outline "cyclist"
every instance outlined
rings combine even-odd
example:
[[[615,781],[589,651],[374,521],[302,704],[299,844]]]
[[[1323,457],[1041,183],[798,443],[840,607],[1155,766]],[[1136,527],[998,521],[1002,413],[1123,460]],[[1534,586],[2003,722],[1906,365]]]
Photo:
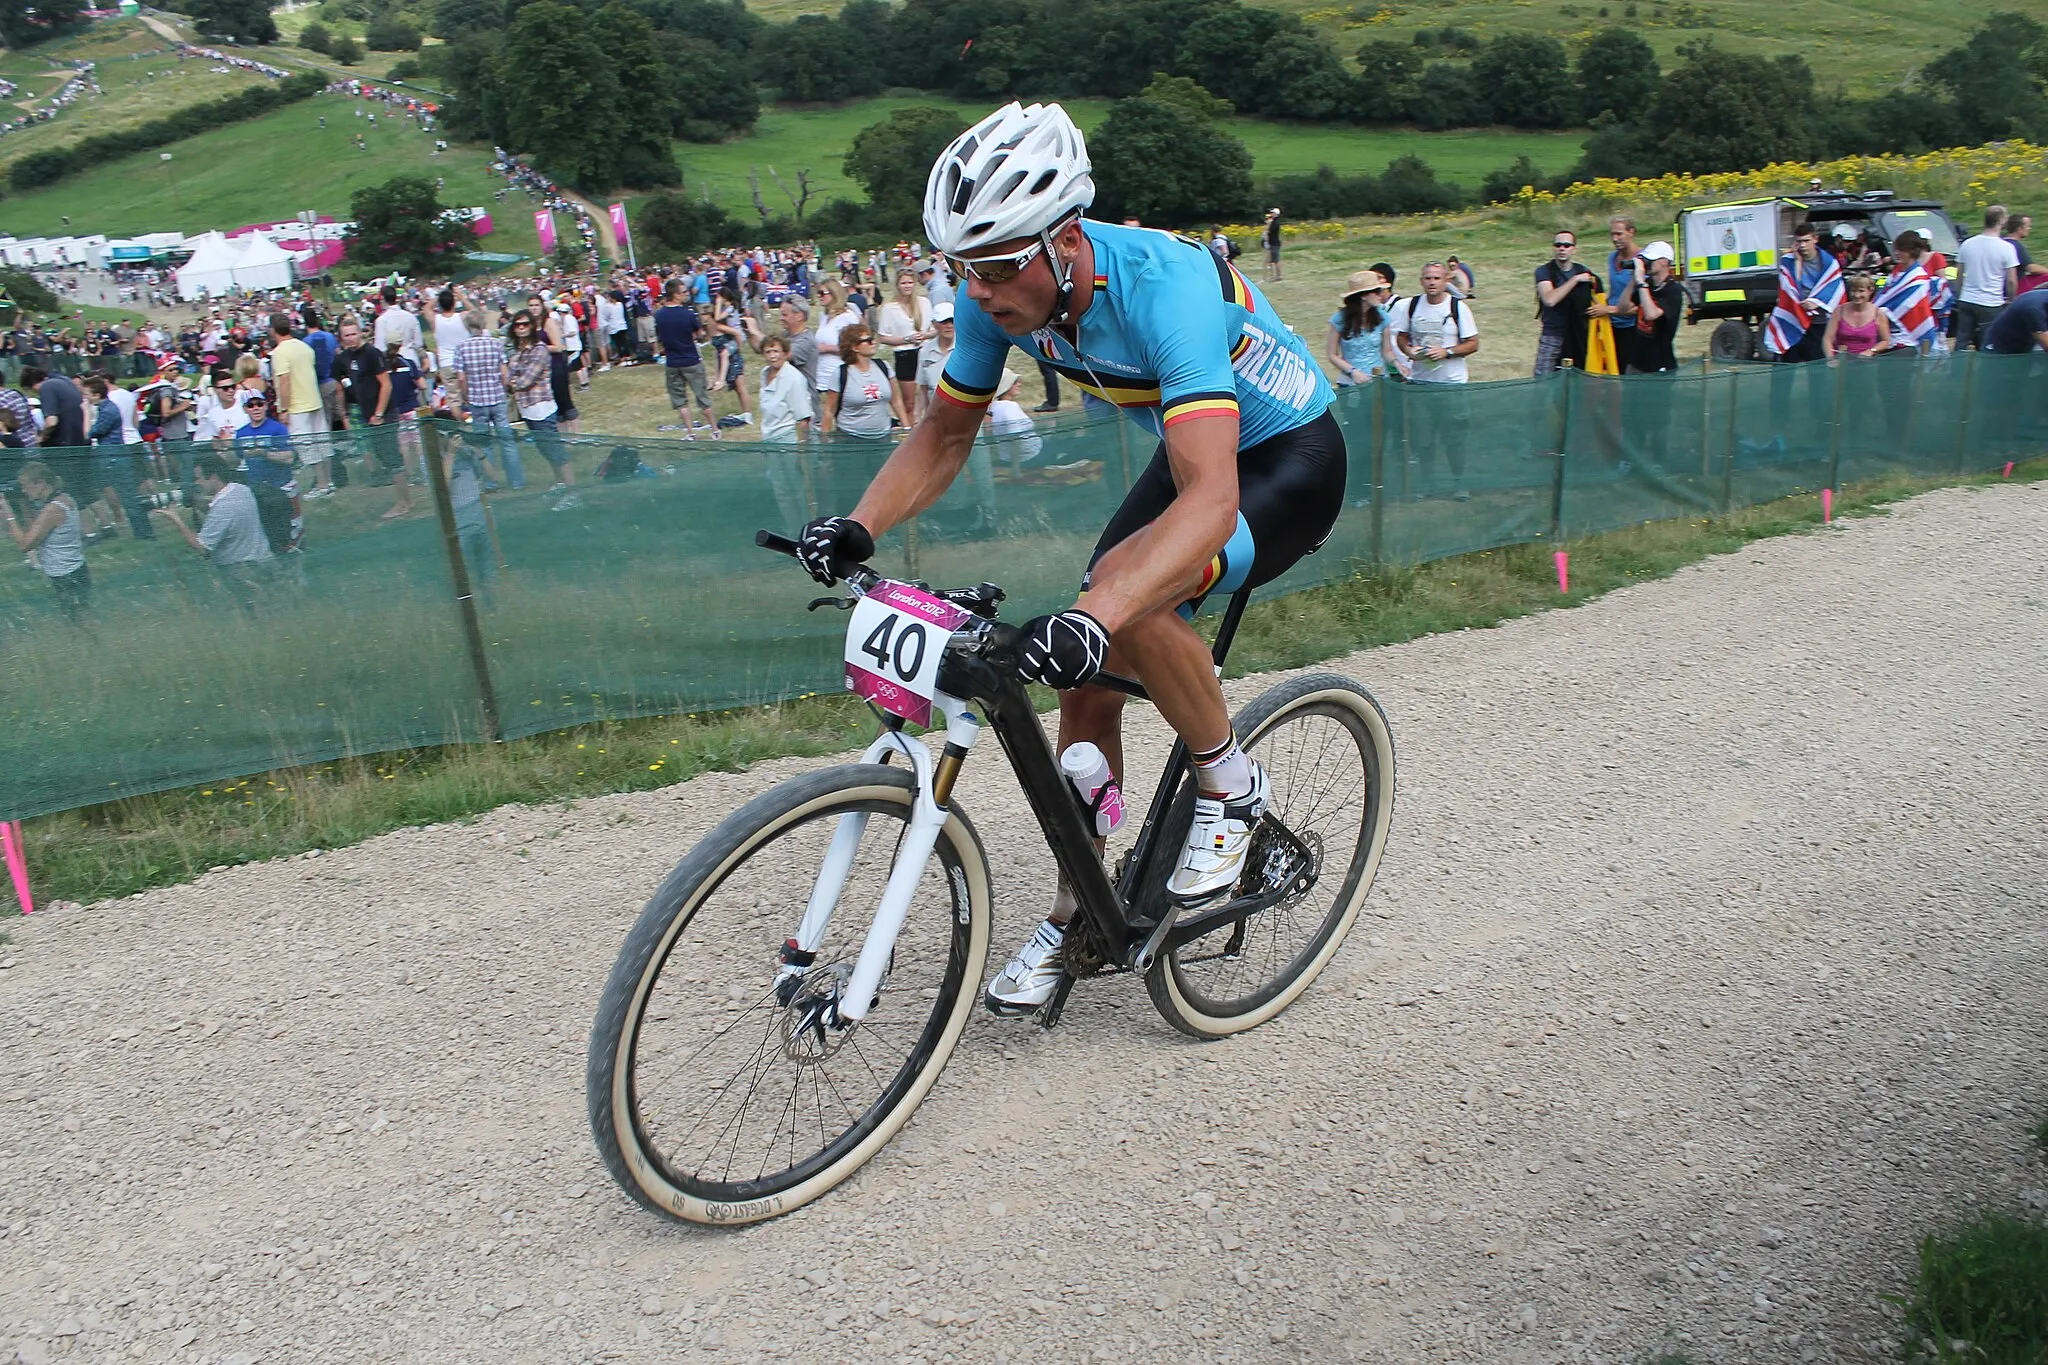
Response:
[[[1162,444],[1099,538],[1074,607],[1024,623],[1021,673],[1060,692],[1059,745],[1094,742],[1120,775],[1122,694],[1087,684],[1101,670],[1135,673],[1192,753],[1198,786],[1195,820],[1167,887],[1184,904],[1210,900],[1234,886],[1269,790],[1265,773],[1237,744],[1214,666],[1190,619],[1207,596],[1270,581],[1327,539],[1342,505],[1347,459],[1327,380],[1304,344],[1237,270],[1198,242],[1165,232],[1083,220],[1095,192],[1083,137],[1061,106],[1008,104],[963,133],[940,155],[929,176],[923,217],[928,237],[960,280],[955,343],[929,410],[881,469],[851,514],[815,520],[804,529],[802,561],[821,583],[873,555],[875,538],[935,502],[961,470],[1014,345],[1152,432]],[[997,1015],[1030,1014],[1052,997],[1062,974],[1059,949],[1077,903],[1063,883],[1049,917],[991,984],[984,1003]]]

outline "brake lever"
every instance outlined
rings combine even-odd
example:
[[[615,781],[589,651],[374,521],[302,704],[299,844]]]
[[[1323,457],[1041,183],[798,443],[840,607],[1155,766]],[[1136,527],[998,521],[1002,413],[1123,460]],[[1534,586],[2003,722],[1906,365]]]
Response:
[[[832,607],[843,611],[852,609],[856,604],[856,599],[849,597],[843,598],[831,596],[825,596],[811,600],[807,607],[807,611],[814,611],[823,607]]]

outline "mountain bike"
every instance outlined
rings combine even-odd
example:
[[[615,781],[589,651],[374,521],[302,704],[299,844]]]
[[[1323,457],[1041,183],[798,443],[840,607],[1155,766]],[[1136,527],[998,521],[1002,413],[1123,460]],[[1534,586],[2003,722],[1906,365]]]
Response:
[[[1110,872],[1094,845],[1095,824],[1060,767],[1017,669],[1018,629],[997,619],[998,586],[938,591],[859,568],[844,578],[847,596],[812,601],[851,611],[845,651],[848,687],[871,702],[884,724],[859,762],[786,780],[728,816],[666,877],[629,932],[604,989],[592,1032],[586,1078],[591,1130],[612,1177],[641,1205],[672,1218],[714,1225],[748,1224],[802,1207],[850,1177],[899,1131],[938,1080],[976,1005],[989,950],[994,880],[980,834],[950,796],[982,729],[993,729],[1079,907],[1063,944],[1065,977],[1037,1021],[1055,1027],[1077,980],[1135,972],[1165,1020],[1198,1040],[1230,1036],[1276,1017],[1307,988],[1344,940],[1369,890],[1387,839],[1396,776],[1393,740],[1380,705],[1354,681],[1328,673],[1296,677],[1262,694],[1234,719],[1240,741],[1266,768],[1273,793],[1236,884],[1204,904],[1177,904],[1165,886],[1193,816],[1195,791],[1185,746],[1176,741],[1135,840]],[[1212,650],[1220,669],[1250,596],[1231,597]],[[940,754],[904,732],[910,724],[944,732]],[[1105,673],[1096,682],[1144,700],[1140,683]],[[763,531],[756,543],[793,556],[797,542]]]

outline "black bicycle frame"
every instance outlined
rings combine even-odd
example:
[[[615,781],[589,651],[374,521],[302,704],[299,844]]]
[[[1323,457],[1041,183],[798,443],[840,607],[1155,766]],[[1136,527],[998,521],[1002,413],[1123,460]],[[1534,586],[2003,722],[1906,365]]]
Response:
[[[1119,884],[1114,885],[1094,845],[1094,832],[1076,794],[1059,767],[1052,744],[1010,659],[964,656],[949,656],[938,680],[941,690],[978,701],[1008,758],[1059,867],[1078,900],[1077,924],[1084,917],[1117,940],[1103,945],[1110,963],[1131,968],[1163,926],[1138,914],[1139,895],[1161,854],[1161,826],[1189,762],[1185,742],[1176,738]],[[1212,662],[1220,670],[1248,602],[1251,590],[1243,588],[1230,598],[1212,650]],[[1135,680],[1104,673],[1092,683],[1149,702],[1145,688]]]

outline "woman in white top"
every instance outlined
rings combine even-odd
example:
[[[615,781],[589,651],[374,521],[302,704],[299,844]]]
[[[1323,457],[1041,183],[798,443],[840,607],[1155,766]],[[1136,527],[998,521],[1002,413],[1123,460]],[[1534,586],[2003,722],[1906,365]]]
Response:
[[[849,306],[846,287],[836,279],[818,281],[821,319],[816,329],[817,356],[813,377],[815,385],[822,397],[821,416],[823,429],[829,431],[833,420],[841,373],[841,333],[850,326],[863,325],[859,311]]]
[[[80,516],[75,501],[62,491],[61,479],[42,461],[24,463],[17,476],[20,490],[34,512],[25,528],[17,521],[7,500],[0,497],[0,517],[19,550],[31,556],[50,583],[64,617],[76,625],[89,604],[91,581],[84,555]]]
[[[914,272],[902,269],[895,276],[895,294],[876,309],[875,332],[881,344],[890,347],[893,353],[894,379],[900,385],[914,385],[917,380],[919,346],[932,335],[930,320],[930,302],[919,290]]]
[[[1042,451],[1042,438],[1036,433],[1035,424],[1018,400],[1022,380],[1007,367],[1000,376],[995,397],[987,411],[986,420],[999,457],[1014,470],[1036,459]]]
[[[855,322],[844,327],[839,340],[846,356],[836,393],[826,395],[836,402],[828,431],[835,426],[843,435],[864,440],[886,440],[891,436],[891,417],[909,426],[900,387],[894,383],[887,368],[875,360],[877,340],[865,324]]]

